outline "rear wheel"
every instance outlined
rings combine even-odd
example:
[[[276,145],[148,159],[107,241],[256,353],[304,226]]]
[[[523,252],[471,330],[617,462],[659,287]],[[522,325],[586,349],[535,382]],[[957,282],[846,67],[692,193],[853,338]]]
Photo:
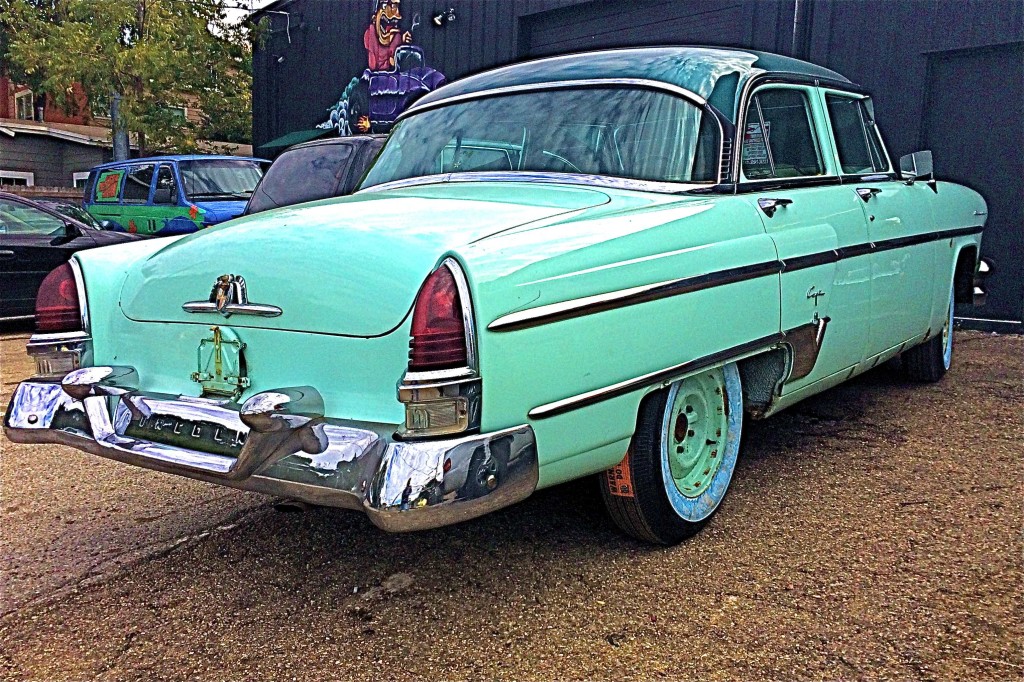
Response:
[[[932,383],[940,380],[951,367],[953,347],[953,321],[954,299],[953,292],[951,288],[948,309],[941,332],[925,342],[905,352],[902,359],[904,369],[908,377],[915,381]]]
[[[649,396],[642,402],[636,431],[623,461],[601,477],[603,500],[612,518],[621,529],[638,539],[661,544],[674,544],[698,532],[719,507],[730,484],[738,453],[742,426],[742,396],[739,372],[734,363],[676,381],[668,389]]]

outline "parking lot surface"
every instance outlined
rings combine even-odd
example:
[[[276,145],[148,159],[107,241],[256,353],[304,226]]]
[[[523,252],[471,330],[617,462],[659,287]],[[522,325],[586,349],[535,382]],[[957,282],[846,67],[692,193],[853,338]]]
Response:
[[[0,680],[480,679],[765,679],[1020,680],[1024,674],[1022,610],[1022,442],[1024,438],[1024,337],[958,332],[953,371],[938,385],[914,385],[884,366],[766,421],[749,424],[730,495],[718,515],[700,535],[674,548],[655,548],[626,539],[605,518],[592,480],[539,492],[525,502],[482,519],[430,532],[389,536],[353,512],[325,508],[290,515],[275,510],[271,498],[138,469],[62,447],[13,445],[0,437]],[[0,340],[0,410],[5,408],[14,384],[33,370],[22,350],[27,333],[6,333]]]

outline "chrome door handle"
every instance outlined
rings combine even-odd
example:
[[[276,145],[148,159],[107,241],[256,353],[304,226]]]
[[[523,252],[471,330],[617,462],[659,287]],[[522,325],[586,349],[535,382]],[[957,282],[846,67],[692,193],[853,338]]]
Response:
[[[777,209],[791,204],[794,202],[790,199],[782,198],[760,198],[757,202],[762,211],[770,218],[772,217]]]
[[[15,252],[8,250],[0,250],[0,260],[10,260],[15,258]]]
[[[856,188],[856,192],[861,199],[865,202],[867,202],[874,196],[881,193],[882,189],[871,187],[873,188]]]

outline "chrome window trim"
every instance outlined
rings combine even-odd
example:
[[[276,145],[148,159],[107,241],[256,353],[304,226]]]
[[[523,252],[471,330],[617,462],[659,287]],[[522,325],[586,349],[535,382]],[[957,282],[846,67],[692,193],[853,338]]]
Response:
[[[872,130],[877,138],[882,156],[882,161],[886,164],[885,168],[867,174],[847,173],[843,170],[838,148],[835,144],[835,128],[828,107],[828,96],[850,99],[860,102],[871,100],[871,96],[863,93],[857,93],[833,87],[821,87],[821,101],[824,106],[823,112],[831,133],[836,164],[841,178],[857,177],[859,182],[868,182],[878,180],[890,180],[895,179],[892,160],[876,121],[864,118],[864,108],[858,108],[858,114],[861,120],[862,128],[870,155],[871,142],[868,138],[868,129]]]
[[[616,87],[629,87],[649,89],[662,92],[679,97],[701,109],[705,115],[711,116],[715,121],[719,134],[718,158],[720,162],[716,166],[716,180],[712,182],[688,183],[675,183],[663,182],[659,184],[672,185],[679,184],[705,186],[715,186],[723,181],[721,163],[724,154],[726,130],[722,123],[723,116],[709,104],[705,98],[687,89],[657,80],[637,78],[598,78],[555,81],[549,81],[496,88],[457,95],[425,103],[417,102],[404,111],[396,120],[396,124],[410,116],[452,104],[493,97],[532,92],[581,88]],[[628,178],[636,182],[660,183],[658,181],[647,181]],[[654,191],[673,191],[655,189]],[[603,178],[613,176],[595,176]]]
[[[534,183],[538,182],[583,185],[603,188],[671,194],[676,194],[710,187],[712,183],[679,183],[641,180],[611,176],[565,173],[525,171],[510,171],[492,172],[467,172],[427,175],[401,179],[375,185],[360,189],[359,193],[366,193],[426,185],[465,182],[515,182]]]
[[[68,263],[72,270],[76,286],[76,291],[79,301],[80,317],[83,331],[87,334],[90,332],[90,322],[84,277],[80,264],[75,258],[69,258]]]
[[[838,178],[838,175],[830,174],[825,164],[825,157],[821,138],[814,120],[811,101],[807,88],[817,88],[817,86],[806,83],[783,81],[771,81],[766,83],[761,83],[748,91],[744,91],[744,108],[742,125],[738,124],[736,130],[738,152],[734,161],[734,175],[737,184],[748,185],[754,183],[772,183],[808,180],[814,181],[824,178]],[[818,160],[822,169],[822,174],[799,176],[781,178],[777,177],[752,179],[745,176],[742,169],[743,145],[743,137],[742,132],[746,127],[746,120],[749,113],[749,106],[755,96],[762,90],[780,86],[798,90],[804,95],[809,126],[816,149]],[[763,126],[763,119],[758,102],[758,116]],[[834,136],[830,136],[831,145],[834,150]],[[772,172],[775,172],[774,162],[772,162]],[[769,142],[765,137],[766,150]],[[770,148],[767,154],[771,157]]]

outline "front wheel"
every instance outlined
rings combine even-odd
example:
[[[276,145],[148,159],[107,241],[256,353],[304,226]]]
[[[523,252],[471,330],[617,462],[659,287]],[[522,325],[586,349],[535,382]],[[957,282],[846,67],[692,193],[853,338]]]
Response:
[[[953,326],[954,296],[951,288],[947,314],[940,334],[936,335],[927,341],[905,352],[902,359],[904,369],[908,377],[915,381],[929,383],[933,383],[939,381],[951,367],[953,348]]]
[[[668,389],[648,396],[641,405],[637,428],[623,462],[601,476],[603,499],[611,517],[622,530],[638,539],[661,544],[674,544],[698,532],[719,507],[728,489],[738,456],[742,428],[743,406],[740,378],[737,366],[733,363],[674,382]]]

